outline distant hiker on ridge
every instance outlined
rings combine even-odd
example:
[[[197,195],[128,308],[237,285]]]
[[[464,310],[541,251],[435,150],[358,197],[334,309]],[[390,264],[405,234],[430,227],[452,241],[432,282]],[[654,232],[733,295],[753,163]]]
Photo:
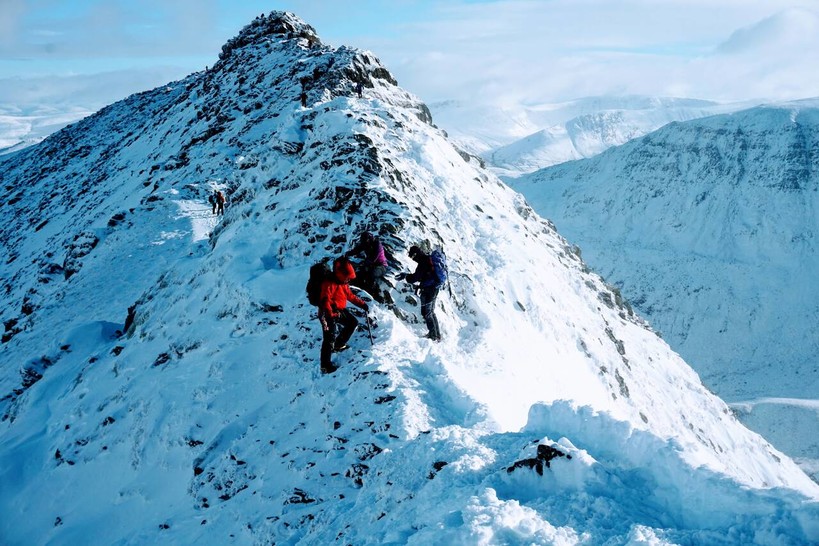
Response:
[[[363,255],[363,259],[358,265],[358,274],[355,282],[350,283],[368,292],[377,301],[383,304],[387,295],[384,289],[384,279],[387,269],[387,261],[384,248],[379,239],[370,232],[365,232],[360,235],[359,242],[344,256],[349,257]]]
[[[217,215],[223,215],[224,213],[225,198],[223,194],[220,190],[216,190],[213,195],[213,213]]]
[[[441,341],[441,334],[437,318],[435,314],[435,305],[440,288],[445,284],[448,275],[445,257],[442,251],[436,249],[430,254],[426,254],[417,245],[409,248],[409,257],[418,264],[414,272],[410,274],[400,273],[395,277],[399,280],[405,280],[410,283],[418,283],[421,303],[421,313],[429,330],[426,337],[434,341]]]
[[[353,294],[349,286],[349,282],[356,277],[354,269],[347,258],[341,257],[334,261],[332,275],[322,283],[320,292],[318,317],[322,327],[323,335],[320,357],[322,373],[332,373],[338,369],[331,361],[331,352],[339,352],[348,348],[347,343],[357,328],[359,322],[346,307],[348,300],[365,311],[369,311],[368,304]],[[337,333],[337,328],[340,324],[342,330]]]

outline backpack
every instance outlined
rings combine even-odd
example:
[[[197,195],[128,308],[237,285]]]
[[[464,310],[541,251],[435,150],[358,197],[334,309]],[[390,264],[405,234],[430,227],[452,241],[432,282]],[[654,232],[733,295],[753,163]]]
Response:
[[[435,286],[438,288],[442,287],[446,282],[448,278],[448,268],[445,253],[440,249],[434,249],[430,255],[430,259],[435,279]]]
[[[321,287],[324,281],[330,278],[332,273],[326,261],[321,261],[311,266],[309,279],[306,286],[307,298],[309,303],[314,306],[319,306],[321,295]]]

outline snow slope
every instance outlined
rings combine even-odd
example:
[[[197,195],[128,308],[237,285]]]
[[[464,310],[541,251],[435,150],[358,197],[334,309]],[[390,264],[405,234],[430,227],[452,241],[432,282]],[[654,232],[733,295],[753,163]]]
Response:
[[[807,100],[672,125],[595,158],[546,169],[514,183],[538,212],[554,220],[567,237],[582,247],[585,261],[622,289],[625,296],[703,376],[706,384],[737,407],[744,421],[815,472],[818,455],[819,419],[816,404],[819,399],[819,291],[814,280],[819,263],[818,164],[815,150],[819,149],[819,101]]]
[[[0,363],[0,539],[5,544],[296,544],[491,544],[715,543],[805,544],[819,539],[819,489],[792,461],[739,423],[726,405],[702,386],[697,375],[580,260],[575,250],[515,192],[462,156],[432,124],[426,106],[400,88],[370,52],[323,46],[312,28],[291,14],[275,12],[255,20],[223,48],[221,59],[211,70],[116,103],[27,149],[0,159],[3,176],[2,317],[5,327]],[[437,345],[426,339],[411,289],[396,283],[391,308],[373,304],[375,344],[358,332],[348,351],[334,356],[340,371],[325,377],[317,371],[320,329],[303,291],[309,267],[317,259],[340,254],[362,229],[377,230],[397,257],[392,271],[409,267],[406,247],[424,240],[446,248],[453,277],[438,306],[445,340]],[[204,198],[216,186],[229,194],[225,217],[213,218]],[[362,100],[351,93],[358,80],[366,85]],[[298,102],[303,80],[308,106]]]
[[[723,104],[700,100],[657,97],[626,96],[622,97],[589,97],[561,103],[532,105],[512,104],[497,105],[490,102],[469,105],[454,101],[434,102],[430,107],[438,123],[462,149],[485,159],[489,167],[498,175],[514,178],[553,165],[572,160],[591,157],[607,149],[644,135],[674,121],[683,121],[743,109],[743,104]]]

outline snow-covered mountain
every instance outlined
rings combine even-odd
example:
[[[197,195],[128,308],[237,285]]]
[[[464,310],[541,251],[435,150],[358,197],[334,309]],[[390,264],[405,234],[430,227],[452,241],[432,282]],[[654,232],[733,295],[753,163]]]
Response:
[[[803,544],[819,540],[819,488],[786,456],[740,424],[725,403],[707,390],[694,372],[579,259],[577,251],[515,193],[451,145],[421,102],[401,89],[371,53],[323,45],[312,28],[291,14],[277,12],[258,18],[224,46],[220,61],[209,70],[114,104],[29,148],[2,158],[2,340],[0,376],[0,540],[3,544],[327,544],[604,544],[740,543]],[[362,230],[376,230],[395,255],[394,270],[410,267],[405,249],[420,240],[444,247],[452,276],[438,306],[445,339],[439,345],[424,338],[415,295],[405,284],[395,284],[393,307],[372,305],[374,343],[358,332],[350,350],[334,356],[340,370],[325,377],[318,372],[320,328],[303,292],[310,264],[340,254]],[[213,218],[205,198],[214,187],[229,194],[225,217]],[[356,82],[364,83],[363,99],[352,93]]]
[[[76,108],[72,108],[65,111],[53,108],[43,109],[39,108],[32,111],[0,106],[0,155],[16,151],[40,142],[50,134],[92,113],[92,111]]]
[[[704,378],[705,383],[740,410],[744,420],[786,452],[803,460],[806,467],[819,476],[819,289],[815,280],[819,262],[819,100],[805,100],[672,125],[596,157],[549,168],[513,182],[538,212],[554,220],[564,235],[582,247],[585,261],[622,289],[624,295]]]
[[[590,97],[561,103],[529,105],[515,104],[494,105],[490,102],[479,104],[467,104],[457,101],[443,101],[429,105],[437,124],[445,129],[456,144],[466,151],[484,159],[489,167],[498,175],[514,178],[547,167],[572,160],[592,157],[609,148],[649,133],[673,121],[684,121],[742,109],[745,105],[739,103],[721,104],[703,100],[657,97],[625,96],[613,97]]]

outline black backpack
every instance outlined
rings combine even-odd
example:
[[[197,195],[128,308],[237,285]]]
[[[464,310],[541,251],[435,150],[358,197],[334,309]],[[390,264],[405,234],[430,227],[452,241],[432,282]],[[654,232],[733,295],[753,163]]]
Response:
[[[326,261],[321,261],[311,266],[309,279],[306,286],[307,298],[310,304],[317,307],[320,303],[321,287],[323,282],[331,277],[332,272]]]

